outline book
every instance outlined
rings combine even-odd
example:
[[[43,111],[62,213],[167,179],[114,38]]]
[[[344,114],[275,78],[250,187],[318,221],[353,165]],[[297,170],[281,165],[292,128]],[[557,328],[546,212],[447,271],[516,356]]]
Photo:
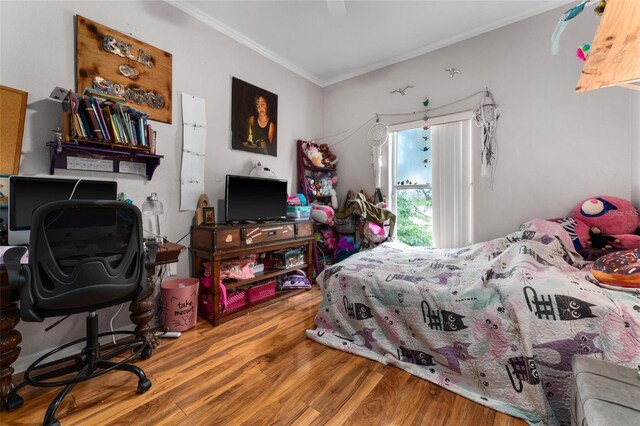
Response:
[[[84,137],[88,139],[93,139],[94,137],[92,130],[91,132],[91,127],[89,123],[85,113],[83,113],[79,112],[77,115],[80,122],[84,131]]]
[[[82,97],[80,100],[81,107],[84,111],[84,115],[87,119],[90,129],[94,139],[99,140],[103,140],[104,138],[99,122],[93,107],[91,103],[87,97]]]
[[[83,95],[88,95],[96,98],[100,98],[118,103],[125,104],[127,103],[127,99],[122,96],[109,94],[96,89],[90,88],[86,88]]]
[[[111,140],[111,136],[101,109],[98,100],[90,96],[89,101],[91,102],[97,117],[98,118],[98,122],[101,127],[102,133],[106,142]]]

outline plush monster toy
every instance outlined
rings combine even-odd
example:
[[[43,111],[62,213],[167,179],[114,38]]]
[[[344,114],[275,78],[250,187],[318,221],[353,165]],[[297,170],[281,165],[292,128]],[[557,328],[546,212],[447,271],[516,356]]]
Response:
[[[569,234],[577,251],[589,247],[611,249],[609,248],[630,249],[640,247],[640,214],[629,201],[609,196],[601,196],[582,201],[573,211],[571,217],[560,218],[550,220],[562,225]]]
[[[625,249],[631,249],[640,247],[640,215],[631,202],[616,197],[606,196],[601,196],[586,200],[575,207],[572,213],[572,218],[583,223],[589,228],[590,242],[589,246],[597,248],[609,248],[613,247]]]

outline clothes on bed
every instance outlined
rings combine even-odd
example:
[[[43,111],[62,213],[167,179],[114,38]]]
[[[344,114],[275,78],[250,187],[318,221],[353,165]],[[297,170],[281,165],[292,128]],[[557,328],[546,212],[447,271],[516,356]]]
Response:
[[[326,269],[317,279],[325,297],[315,319],[316,329],[307,331],[307,337],[328,346],[398,367],[480,403],[535,424],[570,424],[571,360],[574,354],[584,354],[629,366],[640,365],[640,292],[632,293],[612,291],[599,287],[589,271],[581,269],[581,258],[574,253],[568,235],[552,235],[525,229],[506,237],[456,250],[437,250],[410,247],[399,243],[386,243],[373,250],[359,253],[340,263]]]

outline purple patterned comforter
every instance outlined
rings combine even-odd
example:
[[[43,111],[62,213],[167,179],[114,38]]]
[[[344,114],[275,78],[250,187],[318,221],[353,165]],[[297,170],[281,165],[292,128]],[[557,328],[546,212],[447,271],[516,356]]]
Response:
[[[532,424],[570,425],[571,361],[574,354],[585,354],[629,366],[640,365],[640,294],[601,288],[579,258],[566,248],[567,235],[551,235],[525,230],[511,234],[506,237],[456,250],[414,248],[398,243],[386,243],[373,250],[362,252],[326,269],[317,279],[325,297],[315,320],[316,330],[307,330],[307,337],[328,346],[398,367],[482,404],[523,419]]]

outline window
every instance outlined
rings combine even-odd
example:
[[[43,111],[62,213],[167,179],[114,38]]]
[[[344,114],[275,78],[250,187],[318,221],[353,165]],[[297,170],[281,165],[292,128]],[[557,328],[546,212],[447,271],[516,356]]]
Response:
[[[445,248],[461,247],[472,243],[473,220],[473,181],[471,131],[471,112],[434,118],[429,121],[430,128],[426,131],[422,129],[424,122],[420,121],[391,127],[390,145],[386,153],[387,172],[388,176],[386,192],[391,194],[391,208],[397,215],[396,238],[409,245]]]
[[[393,185],[392,199],[394,203],[393,207],[397,217],[397,237],[400,241],[412,246],[433,246],[432,217],[432,166],[430,130],[424,131],[421,127],[394,132],[391,139],[395,156],[395,176],[392,181]]]

